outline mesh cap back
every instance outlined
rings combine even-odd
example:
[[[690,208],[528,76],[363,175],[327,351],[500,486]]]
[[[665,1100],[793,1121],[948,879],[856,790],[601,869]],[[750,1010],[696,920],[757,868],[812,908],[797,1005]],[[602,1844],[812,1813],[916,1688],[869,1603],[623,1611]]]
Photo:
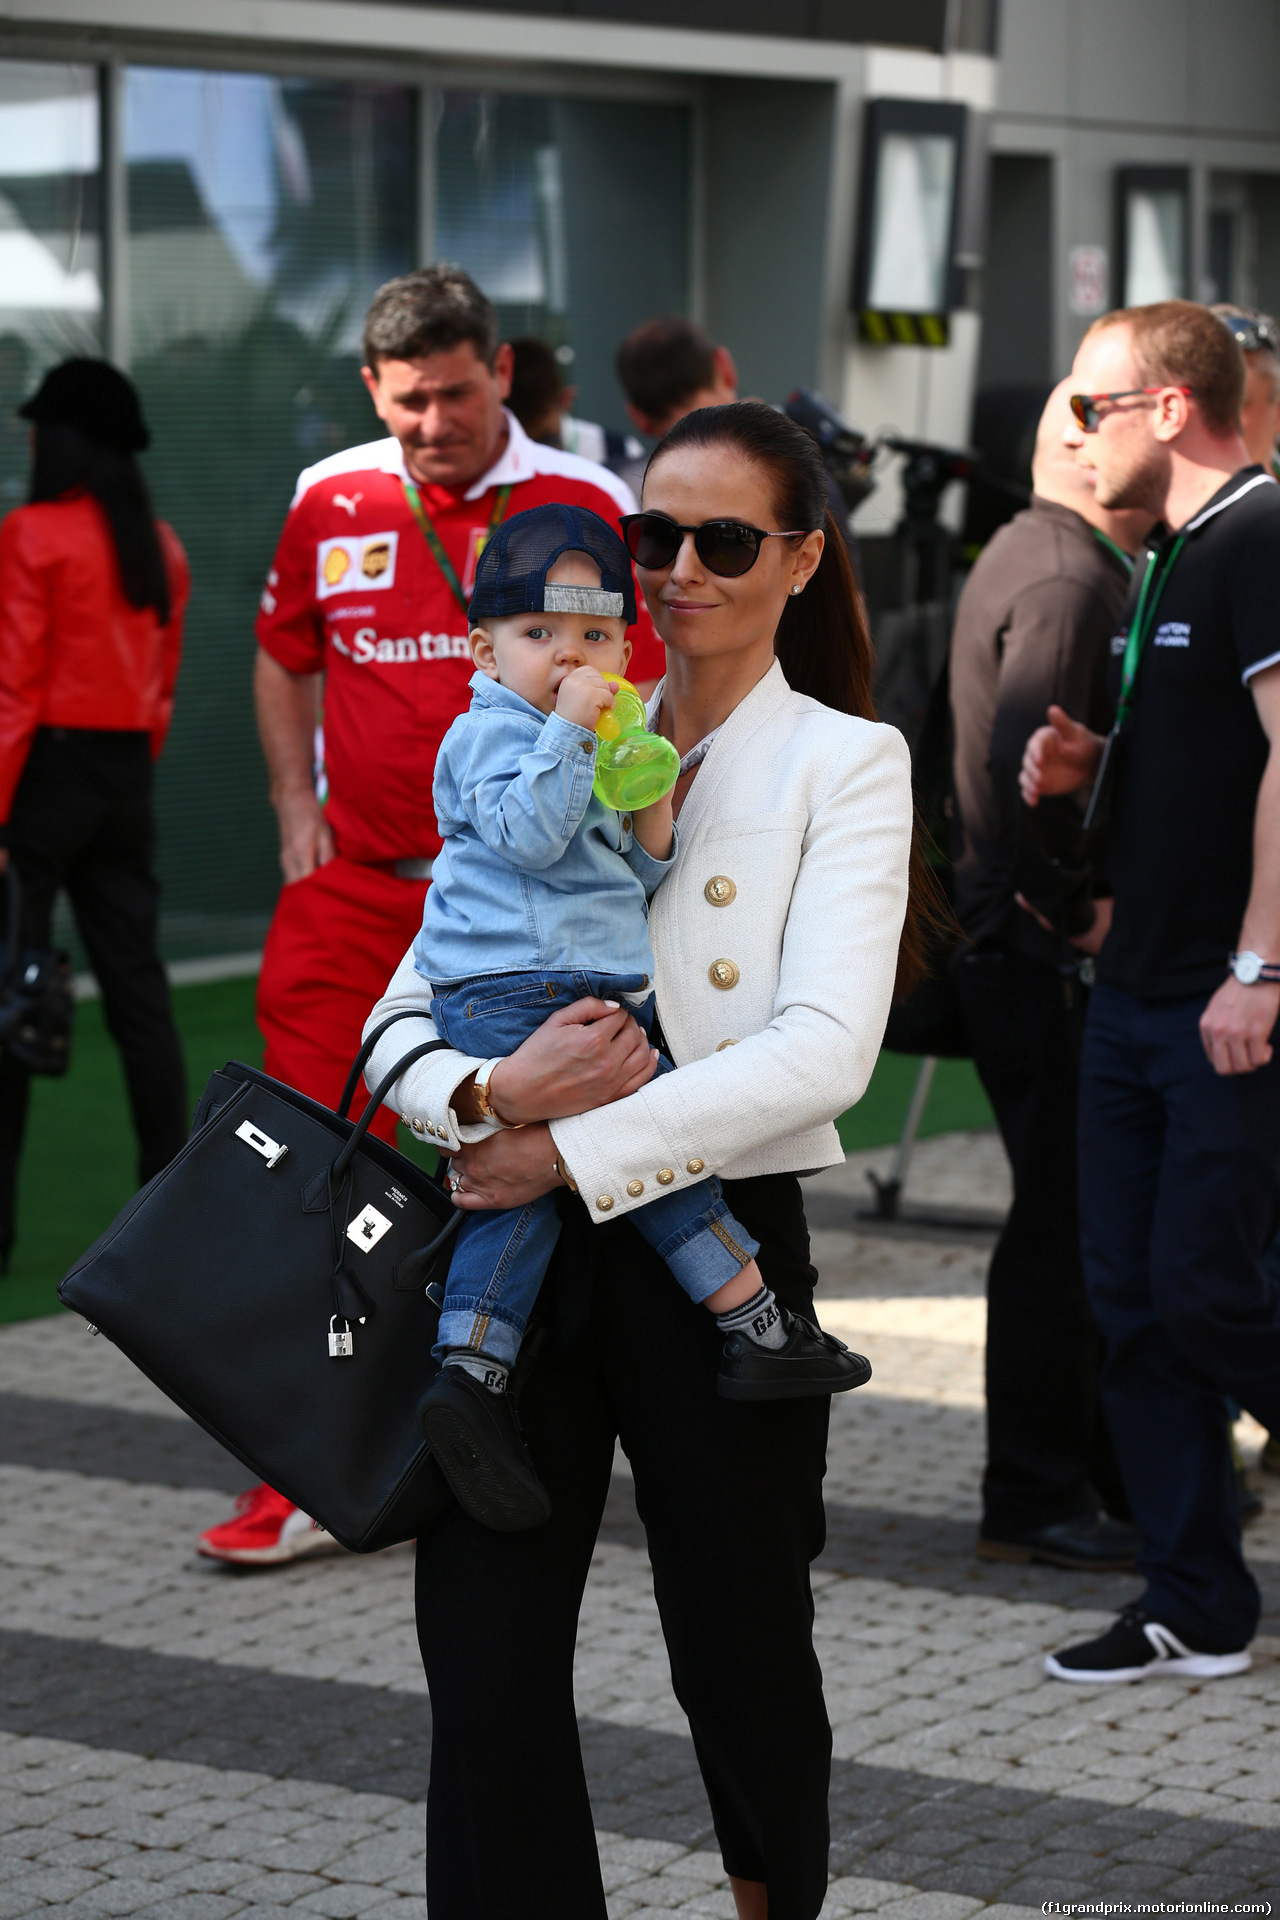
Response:
[[[477,566],[468,615],[473,626],[488,618],[557,611],[626,619],[628,626],[636,621],[635,589],[629,554],[619,534],[599,516],[586,509],[556,502],[518,513],[500,524],[486,543]],[[546,584],[546,576],[563,554],[586,554],[600,569],[600,588]]]

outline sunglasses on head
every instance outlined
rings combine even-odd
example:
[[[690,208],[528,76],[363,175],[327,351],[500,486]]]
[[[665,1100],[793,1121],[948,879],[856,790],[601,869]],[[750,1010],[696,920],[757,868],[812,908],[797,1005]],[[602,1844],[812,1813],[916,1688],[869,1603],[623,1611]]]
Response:
[[[1096,432],[1102,417],[1098,410],[1099,402],[1114,402],[1130,397],[1154,395],[1170,389],[1169,382],[1165,385],[1091,394],[1073,394],[1068,398],[1073,417],[1084,432]],[[1194,390],[1187,386],[1175,386],[1171,389],[1191,397]]]
[[[754,566],[764,539],[802,537],[800,533],[767,532],[736,520],[710,520],[695,526],[684,526],[655,511],[622,516],[619,522],[627,547],[636,565],[647,570],[664,570],[674,563],[686,533],[693,535],[695,551],[705,567],[712,573],[722,577],[741,577]]]
[[[1223,310],[1215,309],[1217,316],[1231,333],[1244,352],[1267,351],[1280,357],[1280,339],[1273,323],[1265,316],[1249,314],[1235,309]]]

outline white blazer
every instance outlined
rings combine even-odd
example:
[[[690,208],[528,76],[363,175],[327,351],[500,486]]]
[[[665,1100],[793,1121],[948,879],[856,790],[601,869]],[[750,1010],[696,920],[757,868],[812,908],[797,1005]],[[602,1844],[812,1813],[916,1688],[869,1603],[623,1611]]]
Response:
[[[896,729],[837,713],[791,690],[777,661],[722,725],[680,811],[676,863],[650,903],[658,1014],[676,1068],[618,1103],[551,1123],[554,1141],[597,1223],[712,1173],[731,1179],[826,1166],[843,1158],[833,1119],[862,1096],[876,1060],[888,1016],[906,900],[912,813],[909,752]],[[459,1127],[448,1101],[481,1063],[453,1051],[429,1056],[405,1072],[386,1099],[416,1132],[452,1147],[485,1137],[493,1126]],[[418,1008],[423,1017],[401,1019],[380,1042],[365,1074],[371,1089],[417,1041],[432,1037],[429,990],[408,953],[366,1024],[366,1034],[391,1013]]]

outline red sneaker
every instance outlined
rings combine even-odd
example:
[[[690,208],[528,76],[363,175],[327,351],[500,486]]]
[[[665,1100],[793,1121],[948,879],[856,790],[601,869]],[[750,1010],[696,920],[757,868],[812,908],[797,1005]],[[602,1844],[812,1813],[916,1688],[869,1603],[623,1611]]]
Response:
[[[324,1552],[340,1550],[338,1541],[285,1497],[262,1483],[238,1497],[234,1518],[201,1534],[196,1543],[196,1552],[216,1560],[245,1565],[275,1565]]]

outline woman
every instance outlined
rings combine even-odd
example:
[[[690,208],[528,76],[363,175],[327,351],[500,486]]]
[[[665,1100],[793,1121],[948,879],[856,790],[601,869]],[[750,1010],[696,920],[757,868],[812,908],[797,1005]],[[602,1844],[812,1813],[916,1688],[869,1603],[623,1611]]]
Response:
[[[762,1245],[757,1262],[784,1308],[810,1314],[814,1279],[797,1174],[842,1158],[833,1118],[865,1089],[888,1015],[907,900],[912,814],[907,749],[896,731],[871,723],[871,647],[843,542],[826,512],[826,475],[814,442],[785,417],[756,402],[691,413],[662,440],[647,470],[643,515],[627,529],[641,585],[668,654],[655,723],[680,751],[677,862],[650,909],[659,1015],[676,1072],[656,1080],[645,1041],[622,1011],[580,1001],[497,1066],[437,1053],[402,1075],[394,1099],[412,1125],[454,1153],[455,1203],[470,1208],[517,1205],[569,1181],[559,1253],[544,1289],[548,1337],[519,1400],[526,1440],[553,1502],[550,1522],[528,1535],[497,1535],[452,1512],[418,1549],[418,1624],[434,1709],[434,1751],[428,1811],[428,1898],[433,1920],[599,1920],[605,1911],[573,1707],[572,1661],[578,1609],[619,1439],[630,1458],[677,1695],[688,1716],[739,1914],[747,1920],[812,1920],[826,1894],[830,1737],[813,1643],[809,1564],[822,1547],[826,1400],[729,1406],[714,1391],[721,1340],[622,1216],[657,1188],[719,1172],[730,1207]],[[425,1004],[408,956],[370,1021]],[[405,1019],[380,1042],[368,1074],[374,1082],[423,1032]],[[903,943],[904,979],[920,964],[920,913],[911,910]]]
[[[54,368],[19,413],[35,426],[30,502],[7,516],[0,537],[0,871],[12,858],[22,889],[24,945],[47,946],[56,894],[65,887],[103,996],[107,1023],[122,1052],[139,1150],[139,1183],[158,1172],[185,1141],[188,1119],[181,1047],[172,1021],[166,976],[156,951],[158,887],[153,875],[152,765],[163,745],[171,716],[189,577],[183,550],[169,526],[155,520],[136,456],[150,440],[131,382],[105,361],[73,360]],[[14,1060],[0,1055],[0,1257],[6,1265],[13,1234],[13,1192],[27,1108],[29,1076]]]

